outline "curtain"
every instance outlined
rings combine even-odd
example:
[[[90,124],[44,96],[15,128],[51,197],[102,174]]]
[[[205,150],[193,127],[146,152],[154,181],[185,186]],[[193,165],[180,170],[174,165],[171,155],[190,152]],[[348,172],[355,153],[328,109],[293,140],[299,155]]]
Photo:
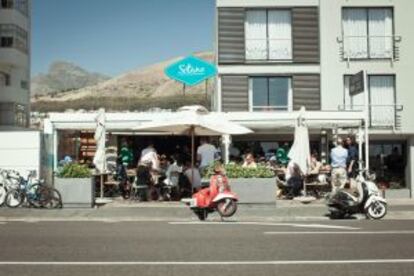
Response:
[[[391,58],[393,50],[393,38],[392,13],[391,9],[369,9],[369,42],[370,58]]]
[[[246,60],[267,60],[267,41],[266,10],[251,10],[246,12],[245,34],[246,38]]]
[[[394,77],[392,76],[369,76],[370,91],[371,113],[371,124],[374,126],[390,126],[394,125],[395,117],[395,110]]]
[[[269,59],[274,60],[288,60],[292,59],[292,39],[291,16],[291,12],[287,10],[269,10],[268,15],[269,49]]]
[[[367,36],[368,32],[367,25],[367,10],[360,8],[350,8],[343,10],[343,20],[344,42],[344,49],[345,57],[354,58],[367,58],[368,56]]]

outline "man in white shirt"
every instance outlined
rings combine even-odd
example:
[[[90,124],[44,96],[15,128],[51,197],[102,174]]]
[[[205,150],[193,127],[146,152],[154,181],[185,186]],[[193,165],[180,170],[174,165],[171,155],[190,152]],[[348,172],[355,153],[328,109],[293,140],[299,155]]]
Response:
[[[204,170],[213,163],[214,163],[217,152],[217,150],[213,145],[209,144],[205,138],[200,139],[201,144],[197,150],[197,159],[200,163],[199,168],[201,173]]]
[[[156,171],[160,170],[159,169],[159,161],[157,153],[154,147],[153,143],[150,142],[146,148],[142,150],[140,159],[140,163],[151,163],[151,168]]]

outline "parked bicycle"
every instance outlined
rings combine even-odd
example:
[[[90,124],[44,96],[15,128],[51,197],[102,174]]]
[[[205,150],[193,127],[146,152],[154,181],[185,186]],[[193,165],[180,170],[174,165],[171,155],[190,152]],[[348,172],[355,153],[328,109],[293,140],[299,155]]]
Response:
[[[63,207],[61,195],[60,195],[59,191],[52,187],[45,185],[43,181],[35,178],[36,171],[30,171],[26,179],[19,174],[15,175],[10,174],[6,177],[18,183],[17,187],[8,190],[5,198],[5,202],[7,206],[11,208],[15,208],[21,206],[25,202],[27,202],[29,206],[33,207],[42,208],[61,208]]]

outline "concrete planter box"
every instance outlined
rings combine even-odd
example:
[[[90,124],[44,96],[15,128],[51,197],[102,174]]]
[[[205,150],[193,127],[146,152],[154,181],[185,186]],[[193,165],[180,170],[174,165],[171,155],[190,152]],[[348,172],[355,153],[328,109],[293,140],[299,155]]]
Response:
[[[388,199],[409,199],[410,197],[410,190],[408,189],[385,189],[384,192],[384,197]]]
[[[232,190],[239,196],[240,203],[275,203],[276,195],[276,178],[234,178],[229,180]]]
[[[54,177],[54,186],[61,194],[64,208],[90,208],[94,206],[95,189],[93,181],[92,182],[93,178],[62,178]]]

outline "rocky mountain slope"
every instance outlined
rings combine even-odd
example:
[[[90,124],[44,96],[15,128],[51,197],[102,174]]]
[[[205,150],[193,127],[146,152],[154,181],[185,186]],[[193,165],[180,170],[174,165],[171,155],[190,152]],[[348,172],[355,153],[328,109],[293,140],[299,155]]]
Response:
[[[62,93],[55,93],[37,96],[31,100],[33,103],[40,102],[59,102],[78,101],[86,98],[90,100],[101,98],[132,99],[143,99],[147,100],[152,99],[154,100],[163,97],[183,96],[183,86],[182,84],[168,78],[164,73],[164,68],[184,57],[179,57],[139,69],[131,71],[111,79],[89,86],[74,90],[67,91]],[[205,84],[204,82],[196,86],[190,87],[186,87],[186,94],[192,95],[196,94],[201,95],[205,93]],[[203,52],[194,55],[208,61],[213,62],[214,58],[213,54],[209,52]],[[208,81],[208,89],[211,90],[213,86],[213,81]]]
[[[56,61],[50,65],[48,72],[45,74],[40,74],[34,77],[31,82],[32,96],[36,96],[65,91],[74,90],[94,85],[109,79],[109,77],[102,74],[89,72],[86,70],[72,63],[63,61]]]

